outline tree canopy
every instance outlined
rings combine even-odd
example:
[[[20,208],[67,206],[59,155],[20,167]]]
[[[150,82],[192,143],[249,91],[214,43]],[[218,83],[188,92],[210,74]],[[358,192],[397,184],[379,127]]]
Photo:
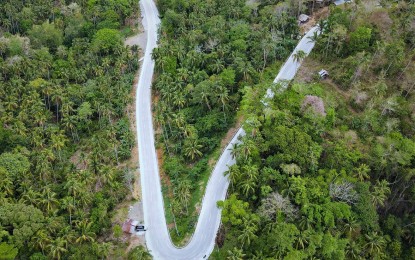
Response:
[[[130,156],[134,141],[125,109],[131,100],[130,96],[134,75],[138,67],[137,50],[124,47],[121,29],[129,28],[129,20],[137,17],[138,7],[135,1],[23,1],[7,0],[0,3],[0,211],[0,259],[105,259],[115,250],[117,241],[110,239],[112,217],[115,206],[126,198],[132,186],[131,171],[125,162]]]
[[[158,46],[152,53],[155,63],[156,76],[154,84],[155,106],[155,124],[158,129],[158,139],[163,156],[163,171],[170,180],[167,184],[165,199],[172,202],[172,212],[175,217],[179,232],[175,228],[170,230],[174,242],[180,241],[192,232],[196,222],[197,212],[194,208],[201,199],[204,190],[199,190],[199,186],[204,187],[207,177],[211,172],[212,167],[208,165],[220,148],[221,140],[236,121],[242,91],[245,86],[259,83],[263,79],[270,76],[265,72],[283,61],[295,45],[299,32],[296,19],[290,16],[292,9],[282,9],[278,15],[269,12],[272,7],[265,3],[259,8],[248,4],[243,0],[221,1],[202,1],[198,0],[184,1],[161,0],[157,2],[161,17],[160,37]],[[191,196],[175,196],[184,183],[191,183],[185,193],[190,192]],[[249,194],[252,188],[247,182],[245,192]],[[169,215],[168,222],[173,222],[173,218]]]
[[[265,81],[244,89],[241,104],[241,112],[247,120],[244,126],[247,135],[240,139],[243,143],[231,150],[237,161],[226,173],[230,180],[230,194],[226,200],[218,203],[223,213],[219,249],[211,255],[213,259],[222,259],[238,254],[243,259],[412,259],[415,247],[413,237],[415,204],[413,187],[415,180],[413,173],[415,154],[412,104],[414,99],[412,75],[415,71],[413,64],[413,39],[408,28],[401,24],[408,20],[415,22],[414,10],[415,4],[408,2],[393,3],[389,1],[374,9],[362,7],[367,3],[363,1],[340,7],[331,7],[327,20],[319,23],[323,33],[311,39],[316,41],[316,45],[310,57],[306,58],[298,75],[285,91],[278,85],[272,86],[275,96],[264,103],[263,98],[270,85]],[[306,76],[317,72],[322,68],[329,70],[331,79],[324,80]]]

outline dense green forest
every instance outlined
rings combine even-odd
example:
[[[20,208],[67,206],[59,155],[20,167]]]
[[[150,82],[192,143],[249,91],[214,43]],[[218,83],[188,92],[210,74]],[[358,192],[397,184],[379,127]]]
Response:
[[[279,87],[264,83],[245,88],[241,106],[241,113],[247,119],[244,125],[247,135],[242,138],[243,143],[232,149],[237,162],[227,173],[231,181],[229,199],[217,203],[222,209],[222,226],[217,238],[217,248],[211,258],[218,259],[415,259],[415,170],[414,106],[415,96],[414,86],[415,64],[415,3],[408,1],[381,1],[381,5],[368,1],[358,1],[342,7],[331,8],[328,20],[319,22],[323,35],[315,35],[309,39],[317,42],[311,57],[307,58],[299,74],[286,90],[277,91]],[[263,103],[265,89],[274,87],[277,93],[274,98]],[[330,72],[330,79],[320,80],[315,76],[322,67]]]
[[[128,30],[129,20],[138,18],[138,2],[130,0],[111,0],[69,1],[31,0],[27,1],[5,0],[0,2],[0,259],[95,259],[108,257],[113,248],[111,237],[111,218],[114,207],[129,194],[134,171],[120,165],[130,157],[134,139],[125,110],[128,103],[132,101],[130,95],[133,79],[138,67],[137,48],[129,49],[123,46],[123,36]]]
[[[242,0],[158,0],[157,4],[162,18],[159,45],[153,52],[157,73],[154,85],[154,107],[158,146],[163,155],[164,190],[167,216],[175,215],[178,229],[171,228],[173,241],[180,242],[192,232],[197,220],[199,202],[222,140],[229,129],[241,120],[247,135],[231,150],[237,162],[225,173],[230,179],[228,199],[217,203],[222,210],[222,225],[218,233],[212,259],[415,259],[415,22],[415,3],[411,1],[356,1],[341,7],[330,7],[328,19],[318,23],[323,33],[309,38],[317,44],[312,55],[306,58],[298,76],[286,89],[271,83],[280,66],[295,46],[299,37],[298,14],[314,7],[314,1]],[[120,228],[112,229],[111,219],[115,206],[131,194],[133,171],[125,165],[135,141],[125,111],[131,100],[132,81],[138,68],[137,49],[124,47],[123,42],[132,21],[138,17],[138,2],[130,0],[31,0],[25,1],[5,0],[0,2],[0,259],[113,259],[126,256],[119,242]],[[142,246],[130,251],[127,259],[150,259]],[[316,71],[325,68],[331,75],[327,80],[318,79]],[[276,94],[272,99],[264,100],[267,88],[273,88]]]
[[[157,2],[162,19],[159,46],[153,51],[158,75],[154,84],[155,104],[155,122],[159,129],[158,133],[159,147],[164,153],[162,169],[170,181],[165,187],[165,202],[168,220],[173,222],[171,214],[175,214],[178,232],[172,227],[171,232],[174,241],[178,241],[192,233],[198,217],[197,208],[204,193],[204,188],[213,166],[212,160],[220,151],[220,144],[229,128],[235,124],[235,117],[241,97],[243,86],[259,83],[264,77],[267,67],[274,64],[281,64],[296,45],[299,30],[295,16],[297,8],[286,3],[275,13],[275,8],[264,0],[262,4],[247,5],[245,0],[222,1],[186,0],[161,0]]]

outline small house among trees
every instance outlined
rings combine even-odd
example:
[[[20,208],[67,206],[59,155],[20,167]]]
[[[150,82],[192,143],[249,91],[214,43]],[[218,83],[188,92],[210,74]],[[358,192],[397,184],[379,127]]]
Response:
[[[300,24],[303,24],[309,21],[310,17],[309,16],[305,14],[301,14],[298,19]]]
[[[334,0],[333,3],[334,5],[338,6],[346,3],[350,3],[352,1],[350,0]]]
[[[322,79],[326,79],[329,75],[329,73],[325,70],[323,69],[318,72],[320,78]]]
[[[324,7],[325,5],[325,1],[321,0],[316,0],[315,3],[315,7],[320,8]]]
[[[128,219],[123,223],[122,228],[123,232],[127,233],[132,234],[136,232],[135,227],[140,223],[137,221],[132,219]]]

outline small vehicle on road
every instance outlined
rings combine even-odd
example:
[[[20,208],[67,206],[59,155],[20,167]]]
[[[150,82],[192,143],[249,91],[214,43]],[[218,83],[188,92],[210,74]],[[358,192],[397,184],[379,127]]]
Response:
[[[142,231],[146,231],[146,229],[144,225],[136,225],[135,228],[136,233],[137,232]]]

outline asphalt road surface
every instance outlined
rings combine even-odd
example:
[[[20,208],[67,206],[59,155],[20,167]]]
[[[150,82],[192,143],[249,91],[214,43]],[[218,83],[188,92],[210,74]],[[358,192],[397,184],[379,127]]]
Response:
[[[307,56],[313,48],[315,44],[310,38],[315,32],[320,33],[318,26],[315,26],[310,29],[302,38],[299,42],[294,50],[283,66],[274,80],[274,84],[280,83],[284,84],[284,82],[292,80],[296,74],[300,66],[302,61],[296,61],[294,58],[294,54],[300,50],[304,51]],[[274,94],[271,89],[268,89],[265,97],[272,98]]]
[[[202,207],[195,231],[189,243],[184,248],[177,248],[172,244],[166,224],[159,172],[155,146],[151,106],[151,85],[154,69],[154,62],[151,57],[151,52],[157,45],[157,32],[160,22],[157,9],[152,0],[141,0],[140,4],[143,17],[143,24],[147,34],[147,45],[137,87],[136,108],[137,135],[139,151],[139,164],[141,180],[143,209],[144,209],[144,219],[147,230],[145,235],[147,246],[154,259],[160,259],[179,260],[184,259],[188,260],[207,259],[213,250],[216,234],[220,224],[221,211],[216,207],[217,200],[224,200],[229,183],[227,178],[223,174],[234,162],[229,149],[233,143],[239,142],[238,137],[245,134],[243,128],[239,130],[221,156],[216,165],[209,180],[203,200]],[[276,79],[292,79],[300,64],[294,62],[291,56],[281,70]],[[308,55],[314,44],[307,39],[303,39],[296,48],[305,51]],[[313,34],[308,33],[305,37]]]

